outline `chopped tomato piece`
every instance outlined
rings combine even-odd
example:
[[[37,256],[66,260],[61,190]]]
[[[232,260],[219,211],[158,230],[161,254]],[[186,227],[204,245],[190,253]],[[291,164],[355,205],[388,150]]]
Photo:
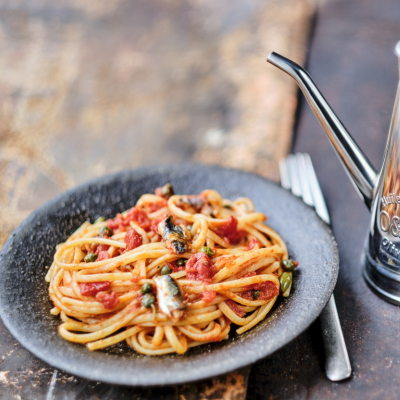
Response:
[[[241,293],[241,297],[245,299],[246,300],[250,301],[254,301],[253,294],[253,290],[251,289],[252,290],[247,290]]]
[[[129,230],[128,230],[125,236],[125,242],[127,245],[126,250],[130,251],[142,245],[143,241],[143,239],[141,235],[137,233],[135,229],[131,229]]]
[[[176,261],[172,262],[166,262],[167,266],[172,269],[173,272],[178,272],[184,270],[185,270],[185,266],[177,266]]]
[[[158,235],[158,223],[161,221],[157,219],[158,220],[153,220],[151,223],[151,228],[150,228],[154,233]]]
[[[99,252],[108,251],[110,247],[110,246],[106,244],[101,244],[97,247],[96,252],[96,254],[98,255],[101,253]]]
[[[201,281],[205,283],[211,283],[211,280],[215,273],[215,268],[212,262],[206,253],[202,252],[198,252],[190,257],[186,264],[187,278],[191,280]]]
[[[298,267],[299,263],[298,261],[293,261],[293,264],[294,262],[296,269]]]
[[[117,304],[119,303],[119,299],[116,293],[114,292],[109,293],[104,291],[102,291],[96,294],[96,300],[102,303],[104,307],[110,310],[114,309]]]
[[[147,231],[149,231],[150,227],[150,221],[148,217],[146,212],[138,207],[134,207],[128,212],[127,216],[127,220],[132,221],[136,221],[140,227]]]
[[[165,201],[163,202],[151,203],[149,206],[149,212],[152,213],[159,210],[160,209],[167,206],[167,201]]]
[[[86,296],[95,296],[98,292],[105,291],[109,289],[111,285],[111,282],[107,281],[103,281],[103,282],[80,283],[80,289],[81,295]]]
[[[111,258],[109,252],[107,251],[101,251],[98,255],[98,259],[97,257],[96,261],[100,261],[104,260],[109,259]]]
[[[243,318],[246,314],[246,312],[238,305],[232,300],[226,300],[225,302],[228,306],[238,317]]]
[[[229,243],[234,245],[239,243],[241,239],[245,236],[246,232],[245,232],[241,230],[237,230],[238,221],[235,217],[231,216],[230,216],[227,222],[219,226],[215,229],[216,234],[228,241]]]
[[[98,256],[96,260],[96,261],[100,261],[111,258],[108,252],[108,250],[110,247],[110,246],[105,244],[101,244],[97,246],[97,248],[95,254],[99,255]]]
[[[107,220],[107,227],[114,231],[115,230],[124,231],[126,226],[130,225],[128,224],[130,223],[126,224],[126,221],[122,214],[118,213],[116,217],[113,219],[111,219]]]
[[[279,295],[279,289],[278,285],[277,285],[271,281],[266,281],[259,284],[254,285],[254,289],[256,290],[260,290],[260,295],[259,300],[268,300],[274,297]]]
[[[257,239],[253,238],[250,241],[248,247],[247,245],[247,250],[249,250],[249,251],[254,249],[255,248],[259,249],[260,247],[260,245]]]
[[[130,209],[127,214],[125,219],[121,214],[117,214],[116,218],[107,220],[107,226],[113,231],[117,229],[121,232],[125,231],[126,227],[130,226],[130,222],[133,221],[137,222],[140,227],[147,231],[151,230],[150,229],[150,221],[148,217],[146,212],[137,206]]]
[[[206,291],[202,293],[202,300],[207,303],[210,303],[215,300],[217,292],[215,291]]]
[[[260,295],[257,300],[268,300],[275,296],[279,296],[279,288],[276,284],[271,281],[265,281],[265,282],[248,285],[243,288],[247,291],[243,292],[240,296],[248,300],[255,300],[252,296],[254,290],[260,290]],[[244,275],[243,278],[257,275],[256,272],[251,272]]]

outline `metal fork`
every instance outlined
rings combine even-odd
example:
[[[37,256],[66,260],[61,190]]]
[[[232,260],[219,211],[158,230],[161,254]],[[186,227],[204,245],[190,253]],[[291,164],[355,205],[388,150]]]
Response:
[[[294,195],[303,199],[304,203],[314,208],[318,216],[326,223],[330,226],[330,218],[322,192],[309,154],[296,153],[295,155],[291,154],[286,158],[280,160],[279,165],[281,181],[281,185],[284,189],[291,190]],[[334,298],[333,293],[330,299],[320,316],[320,320],[322,331],[325,354],[325,372],[327,377],[332,381],[340,381],[350,377],[352,370]]]

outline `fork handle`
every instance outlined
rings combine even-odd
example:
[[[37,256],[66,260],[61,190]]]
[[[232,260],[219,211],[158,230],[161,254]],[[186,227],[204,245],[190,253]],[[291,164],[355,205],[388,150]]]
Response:
[[[352,370],[341,326],[333,294],[320,316],[320,320],[326,359],[325,362],[325,368],[327,377],[332,381],[340,381],[350,377]]]

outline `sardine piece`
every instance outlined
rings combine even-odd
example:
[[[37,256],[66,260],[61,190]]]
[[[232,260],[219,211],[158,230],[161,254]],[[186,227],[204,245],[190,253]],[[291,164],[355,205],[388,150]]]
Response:
[[[193,195],[189,196],[185,196],[179,199],[179,203],[184,204],[190,207],[192,207],[197,211],[195,212],[200,212],[202,208],[205,204],[205,200],[204,196],[200,195]]]
[[[162,275],[154,278],[156,284],[157,290],[157,301],[162,313],[169,317],[176,322],[180,320],[183,316],[186,305],[182,291],[179,285],[176,280],[169,275]]]
[[[173,252],[177,254],[181,254],[185,253],[188,249],[188,237],[184,231],[181,227],[174,224],[171,215],[162,221],[158,225],[158,230],[167,244],[167,247],[171,248]]]

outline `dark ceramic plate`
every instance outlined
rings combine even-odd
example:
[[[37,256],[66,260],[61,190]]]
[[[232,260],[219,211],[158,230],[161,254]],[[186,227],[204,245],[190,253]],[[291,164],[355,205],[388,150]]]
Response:
[[[212,377],[245,366],[271,354],[288,343],[301,333],[317,318],[333,291],[338,275],[338,256],[337,247],[331,231],[316,215],[313,210],[274,183],[253,174],[211,166],[186,164],[143,168],[104,177],[80,186],[60,195],[37,210],[18,227],[6,243],[0,255],[0,316],[9,330],[20,343],[38,357],[57,368],[88,379],[116,384],[136,386],[176,384]],[[294,286],[290,297],[277,303],[264,321],[241,336],[236,336],[232,329],[229,340],[218,343],[196,347],[182,356],[170,355],[159,357],[148,357],[137,354],[123,343],[104,351],[91,352],[83,346],[64,341],[56,332],[60,319],[49,314],[52,305],[48,297],[47,284],[44,280],[46,266],[50,265],[56,245],[64,240],[87,219],[93,220],[102,215],[110,217],[134,205],[141,194],[150,192],[167,182],[171,182],[177,193],[198,193],[207,188],[217,189],[224,197],[232,199],[243,196],[250,197],[254,202],[257,210],[264,212],[269,218],[267,223],[280,234],[288,245],[290,256],[299,261],[301,265],[294,274]]]

